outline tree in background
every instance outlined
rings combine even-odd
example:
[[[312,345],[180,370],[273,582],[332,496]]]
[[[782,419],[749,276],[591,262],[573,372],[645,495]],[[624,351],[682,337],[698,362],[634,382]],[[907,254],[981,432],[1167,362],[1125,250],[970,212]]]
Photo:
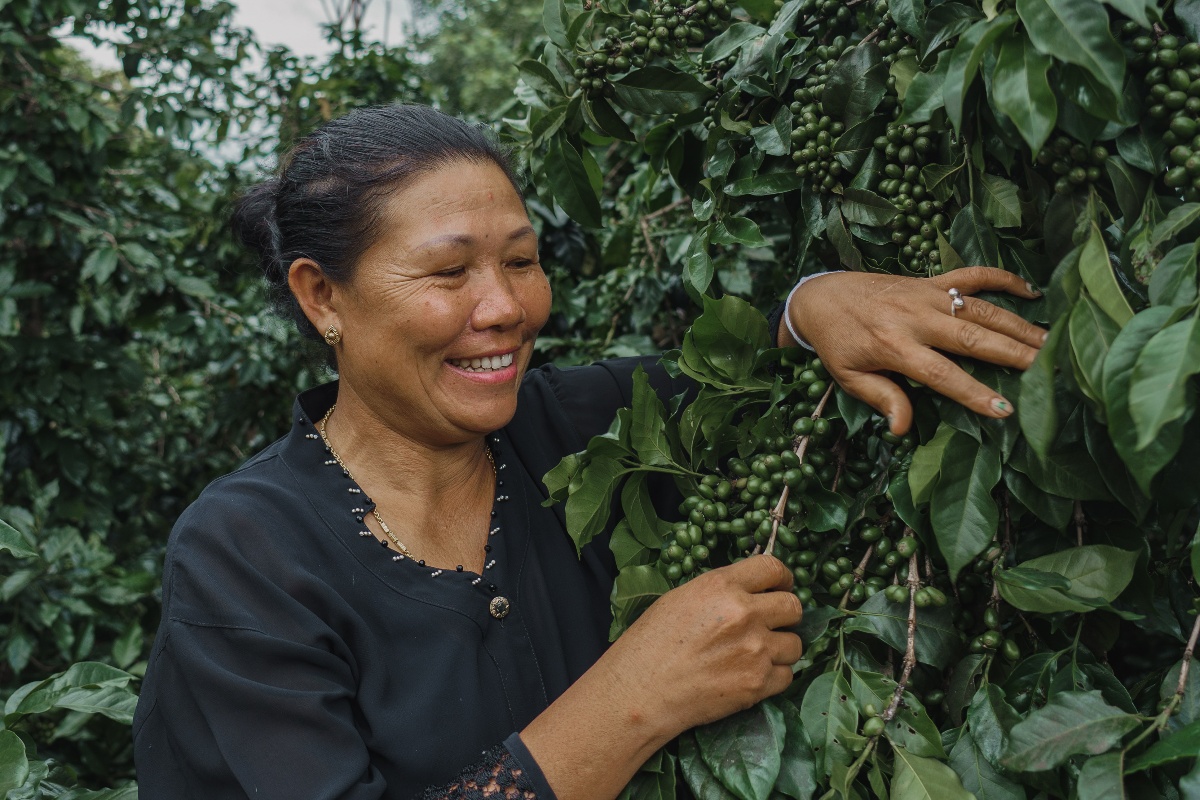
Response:
[[[339,47],[325,60],[307,60],[277,49],[262,56],[249,34],[232,26],[232,4],[171,0],[92,2],[15,0],[0,5],[0,285],[0,289],[0,554],[0,694],[8,698],[0,741],[0,797],[52,797],[65,785],[119,785],[133,776],[128,728],[135,700],[132,689],[157,624],[162,554],[172,521],[206,484],[276,437],[294,391],[317,380],[319,371],[282,322],[268,315],[257,272],[225,233],[228,204],[248,176],[269,165],[277,147],[354,106],[425,97],[406,52],[366,42],[351,28],[330,30]],[[116,56],[121,72],[98,71],[60,40],[70,32]],[[128,787],[110,796],[134,796]]]
[[[601,263],[626,264],[630,298],[672,275],[704,309],[663,363],[702,387],[687,409],[667,409],[644,381],[609,430],[546,477],[580,546],[616,524],[610,543],[620,570],[612,596],[615,638],[659,595],[706,570],[766,549],[791,566],[805,614],[805,656],[788,691],[743,713],[685,734],[649,762],[624,797],[669,798],[686,788],[699,798],[748,800],[885,797],[894,799],[1200,797],[1200,672],[1192,662],[1200,627],[1200,422],[1196,418],[1200,346],[1196,235],[1200,232],[1200,7],[1193,1],[998,0],[739,0],[662,0],[578,3],[546,0],[547,42],[519,70],[534,98],[509,132],[524,150],[541,201],[579,221]],[[1025,375],[975,362],[963,367],[1017,405],[1018,416],[987,420],[914,385],[915,429],[898,438],[865,406],[836,388],[812,353],[775,348],[764,317],[741,297],[777,303],[798,277],[833,267],[916,276],[948,273],[970,263],[1002,267],[1046,290],[1037,303],[990,298],[1050,328],[1049,340]],[[677,509],[654,509],[646,482],[670,474],[685,497]]]

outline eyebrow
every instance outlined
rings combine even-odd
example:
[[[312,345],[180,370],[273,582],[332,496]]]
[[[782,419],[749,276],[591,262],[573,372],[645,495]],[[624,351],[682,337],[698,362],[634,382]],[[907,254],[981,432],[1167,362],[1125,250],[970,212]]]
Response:
[[[446,234],[426,241],[417,248],[417,252],[425,251],[446,245],[467,246],[475,243],[475,237],[464,234]],[[532,235],[536,236],[536,232],[532,225],[525,225],[509,234],[506,241],[511,242]]]

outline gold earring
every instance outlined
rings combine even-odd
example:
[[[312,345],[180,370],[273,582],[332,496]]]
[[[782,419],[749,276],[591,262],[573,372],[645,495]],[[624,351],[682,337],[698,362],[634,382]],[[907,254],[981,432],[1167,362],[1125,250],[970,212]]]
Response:
[[[323,338],[326,343],[331,346],[337,345],[341,341],[342,335],[339,329],[334,325],[330,325],[324,333]]]

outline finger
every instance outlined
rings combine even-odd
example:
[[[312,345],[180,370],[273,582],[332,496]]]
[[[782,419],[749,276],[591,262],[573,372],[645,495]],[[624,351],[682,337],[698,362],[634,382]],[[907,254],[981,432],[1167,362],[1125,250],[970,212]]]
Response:
[[[844,390],[874,408],[888,420],[890,429],[893,434],[902,435],[908,431],[912,420],[912,406],[907,396],[898,384],[880,374],[855,371],[832,375]]]
[[[935,335],[930,343],[939,349],[979,359],[1002,366],[1026,370],[1037,356],[1038,350],[1014,339],[969,321],[942,316],[942,322],[935,324]]]
[[[763,695],[764,698],[779,694],[788,688],[792,683],[794,676],[790,664],[779,664],[772,668],[764,684]]]
[[[994,390],[974,379],[946,357],[927,349],[913,349],[900,354],[898,369],[912,379],[984,416],[1002,418],[1011,415],[1014,409],[1013,404]]]
[[[803,645],[798,635],[790,632],[772,632],[767,642],[767,646],[772,658],[772,663],[776,665],[785,665],[789,666],[800,660],[803,655]]]
[[[965,307],[957,312],[958,318],[970,321],[1016,340],[1032,348],[1040,348],[1049,332],[1025,320],[1013,313],[981,299],[965,297]]]
[[[767,627],[772,630],[789,627],[797,624],[803,619],[803,611],[801,601],[790,591],[772,591],[753,595],[751,607]]]
[[[1041,296],[1041,292],[1017,275],[1002,269],[989,267],[966,267],[953,270],[929,279],[931,284],[945,290],[956,288],[964,294],[973,294],[983,291],[1002,291],[1029,299],[1033,299]]]
[[[748,557],[725,568],[727,579],[751,594],[775,590],[790,591],[793,581],[792,573],[780,560],[770,555],[763,554]]]

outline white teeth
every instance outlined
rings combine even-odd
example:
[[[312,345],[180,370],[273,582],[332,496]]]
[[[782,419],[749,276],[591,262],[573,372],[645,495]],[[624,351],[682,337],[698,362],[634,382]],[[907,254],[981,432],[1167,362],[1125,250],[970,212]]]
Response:
[[[449,359],[450,364],[469,371],[491,371],[505,368],[513,363],[513,353],[503,355],[477,358]]]

